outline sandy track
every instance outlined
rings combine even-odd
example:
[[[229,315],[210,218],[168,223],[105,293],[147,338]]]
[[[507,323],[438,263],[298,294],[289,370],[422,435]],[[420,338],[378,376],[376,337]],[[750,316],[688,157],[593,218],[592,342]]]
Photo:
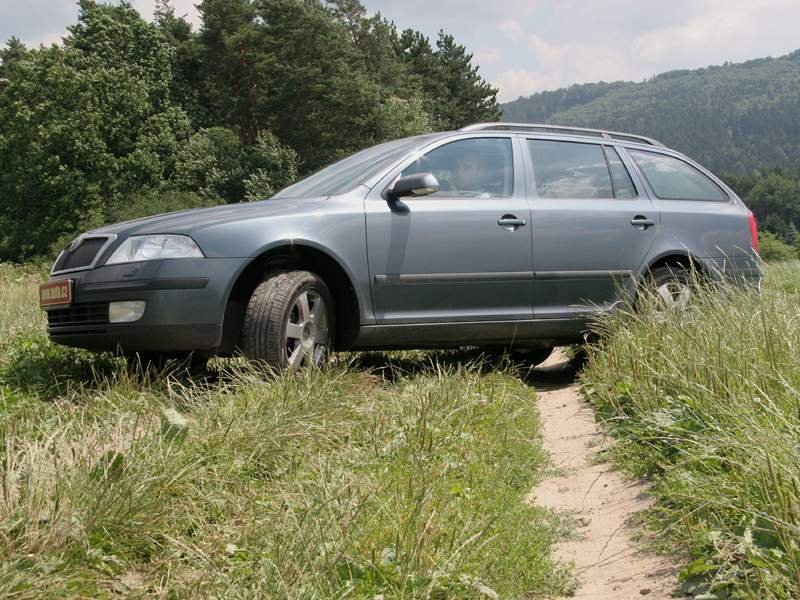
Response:
[[[599,600],[621,600],[631,598],[668,599],[677,585],[675,561],[641,553],[627,524],[631,515],[647,507],[650,503],[645,487],[635,481],[625,478],[605,463],[596,464],[596,453],[609,441],[596,425],[591,407],[582,399],[573,380],[573,373],[561,355],[556,354],[533,374],[543,426],[544,446],[550,453],[558,472],[544,481],[531,492],[531,500],[540,505],[576,514],[579,524],[576,539],[563,542],[555,549],[556,559],[573,563],[581,585],[573,598]]]

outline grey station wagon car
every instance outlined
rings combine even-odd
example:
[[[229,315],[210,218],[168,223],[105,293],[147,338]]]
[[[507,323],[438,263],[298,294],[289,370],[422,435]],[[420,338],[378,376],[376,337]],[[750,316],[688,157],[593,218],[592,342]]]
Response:
[[[363,150],[284,189],[268,200],[172,213],[113,225],[82,234],[61,253],[40,293],[41,306],[47,311],[49,336],[58,343],[92,349],[167,355],[230,355],[237,352],[283,369],[322,363],[329,350],[428,348],[471,346],[527,349],[535,362],[545,358],[553,346],[577,342],[596,313],[612,309],[624,296],[648,284],[669,304],[682,304],[688,295],[687,270],[695,269],[709,279],[760,279],[755,219],[734,192],[715,176],[685,156],[645,137],[595,130],[524,124],[486,123],[448,132],[401,139]]]

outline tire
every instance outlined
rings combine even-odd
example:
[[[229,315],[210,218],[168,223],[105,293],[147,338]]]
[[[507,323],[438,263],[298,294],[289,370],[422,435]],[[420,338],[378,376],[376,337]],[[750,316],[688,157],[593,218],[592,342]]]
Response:
[[[650,288],[648,292],[653,294],[661,311],[684,310],[690,301],[693,289],[691,274],[685,269],[681,267],[657,267],[650,272]]]
[[[255,289],[246,308],[242,328],[240,347],[247,358],[280,370],[287,369],[295,371],[305,367],[320,366],[327,360],[335,330],[335,317],[333,299],[325,283],[315,274],[305,271],[291,271],[272,274]]]

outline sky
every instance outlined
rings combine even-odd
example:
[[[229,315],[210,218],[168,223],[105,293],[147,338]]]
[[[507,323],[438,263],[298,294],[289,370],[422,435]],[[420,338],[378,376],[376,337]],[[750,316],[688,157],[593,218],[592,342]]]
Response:
[[[473,63],[480,67],[480,74],[500,90],[498,98],[503,101],[572,84],[604,80],[641,80],[668,70],[700,67],[767,56],[779,56],[800,48],[800,0],[362,0],[370,13],[378,12],[396,23],[399,29],[414,28],[434,38],[440,29],[453,34],[474,56]],[[76,22],[77,9],[74,0],[0,0],[0,41],[15,35],[30,45],[58,42],[69,24]],[[178,14],[186,15],[195,25],[200,25],[193,0],[171,0]],[[156,0],[132,0],[132,4],[146,17],[150,18]]]

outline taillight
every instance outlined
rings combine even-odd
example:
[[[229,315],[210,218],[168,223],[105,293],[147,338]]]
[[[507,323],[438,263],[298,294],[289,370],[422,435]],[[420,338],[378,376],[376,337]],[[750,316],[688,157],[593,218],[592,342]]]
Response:
[[[749,211],[748,218],[751,237],[751,244],[754,251],[758,252],[759,247],[758,238],[758,233],[756,217],[752,211]]]

